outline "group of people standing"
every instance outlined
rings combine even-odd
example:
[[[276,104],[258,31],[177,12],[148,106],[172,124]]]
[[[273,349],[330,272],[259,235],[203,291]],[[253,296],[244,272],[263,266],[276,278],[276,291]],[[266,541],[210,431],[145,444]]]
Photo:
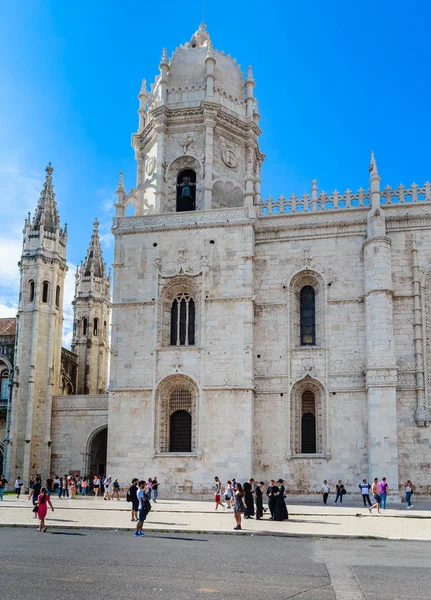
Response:
[[[361,491],[364,508],[368,505],[370,513],[376,508],[380,515],[380,509],[386,510],[387,496],[389,491],[389,487],[385,476],[380,481],[376,476],[371,485],[365,477],[358,487]],[[343,498],[347,491],[341,479],[335,486],[336,494],[334,504],[343,503]],[[411,498],[414,491],[414,487],[410,479],[403,484],[406,492],[406,500],[407,504],[406,509],[410,509],[414,506],[411,502]],[[323,502],[326,505],[331,491],[327,480],[325,479],[322,486],[321,491]],[[370,497],[370,490],[374,499],[374,504],[372,504]]]
[[[215,511],[220,506],[224,509],[233,509],[236,525],[233,529],[238,530],[242,530],[242,516],[245,519],[256,518],[256,520],[262,520],[265,512],[269,509],[270,515],[269,520],[283,521],[288,519],[288,513],[285,501],[286,495],[282,478],[277,481],[271,480],[268,486],[262,481],[255,483],[255,479],[251,478],[242,485],[234,479],[227,481],[224,488],[223,496],[226,503],[226,508],[222,500],[222,484],[219,477],[215,476]],[[268,501],[268,509],[264,508],[263,503],[263,498],[266,494]]]
[[[131,516],[131,521],[136,523],[136,529],[134,533],[135,538],[145,536],[142,530],[148,513],[151,509],[151,505],[150,500],[153,499],[153,502],[157,503],[158,491],[159,484],[156,477],[138,481],[138,477],[133,479],[126,495],[126,501],[132,503]]]

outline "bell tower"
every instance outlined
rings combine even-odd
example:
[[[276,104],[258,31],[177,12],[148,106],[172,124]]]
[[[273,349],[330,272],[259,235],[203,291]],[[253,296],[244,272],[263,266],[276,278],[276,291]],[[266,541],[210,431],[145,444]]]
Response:
[[[61,228],[55,198],[52,179],[53,169],[50,162],[46,170],[46,178],[33,219],[28,214],[23,231],[23,249],[20,263],[20,290],[17,323],[16,361],[11,409],[10,439],[8,445],[8,472],[10,481],[19,473],[26,483],[31,475],[37,473],[44,477],[49,474],[51,462],[51,417],[53,396],[60,392],[60,369],[62,337],[64,280],[67,271],[66,260],[67,228]]]
[[[78,367],[77,394],[98,394],[105,393],[107,388],[107,380],[109,349],[108,333],[110,309],[110,274],[106,272],[106,265],[103,260],[98,230],[99,224],[97,218],[93,224],[93,231],[85,260],[76,271],[75,280],[75,297],[73,302],[74,314],[74,328],[72,346],[72,351],[78,355]]]

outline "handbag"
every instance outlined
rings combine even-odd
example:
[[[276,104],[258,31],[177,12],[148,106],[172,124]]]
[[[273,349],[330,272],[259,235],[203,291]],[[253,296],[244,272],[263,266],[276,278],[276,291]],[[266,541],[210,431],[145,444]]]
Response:
[[[33,513],[37,513],[38,511],[38,505],[36,504],[32,510]]]

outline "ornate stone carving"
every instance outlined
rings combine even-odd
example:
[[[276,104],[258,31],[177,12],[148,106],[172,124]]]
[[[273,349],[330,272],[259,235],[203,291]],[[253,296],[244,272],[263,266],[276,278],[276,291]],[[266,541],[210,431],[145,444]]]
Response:
[[[391,387],[397,385],[397,369],[395,368],[392,369],[388,368],[366,368],[366,383],[367,389],[370,387]]]
[[[154,156],[149,156],[146,162],[146,168],[145,166],[146,174],[149,176],[154,172],[156,164],[156,160]]]
[[[321,454],[325,452],[326,448],[326,438],[325,434],[326,428],[326,396],[324,386],[317,380],[308,375],[295,383],[292,388],[290,396],[291,417],[290,421],[291,425],[291,454],[301,454],[301,430],[302,404],[302,396],[304,392],[309,391],[313,392],[315,399],[316,437],[316,453]]]
[[[248,208],[237,208],[206,211],[195,211],[191,213],[182,212],[178,213],[159,215],[153,215],[118,218],[116,225],[113,230],[114,235],[152,231],[162,231],[180,229],[199,229],[203,227],[227,227],[250,223],[249,213]]]
[[[226,148],[222,150],[221,155],[223,162],[227,167],[232,168],[232,169],[236,167],[238,162],[235,154],[234,151],[228,148]]]
[[[101,394],[99,395],[61,396],[53,397],[53,411],[66,411],[99,410],[108,411],[108,394]]]

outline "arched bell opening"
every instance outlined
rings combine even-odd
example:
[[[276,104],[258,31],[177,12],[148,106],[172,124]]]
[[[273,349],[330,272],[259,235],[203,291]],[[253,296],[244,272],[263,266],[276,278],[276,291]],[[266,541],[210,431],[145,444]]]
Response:
[[[191,169],[187,169],[180,172],[177,177],[176,208],[176,212],[192,211],[196,210],[196,172]]]

